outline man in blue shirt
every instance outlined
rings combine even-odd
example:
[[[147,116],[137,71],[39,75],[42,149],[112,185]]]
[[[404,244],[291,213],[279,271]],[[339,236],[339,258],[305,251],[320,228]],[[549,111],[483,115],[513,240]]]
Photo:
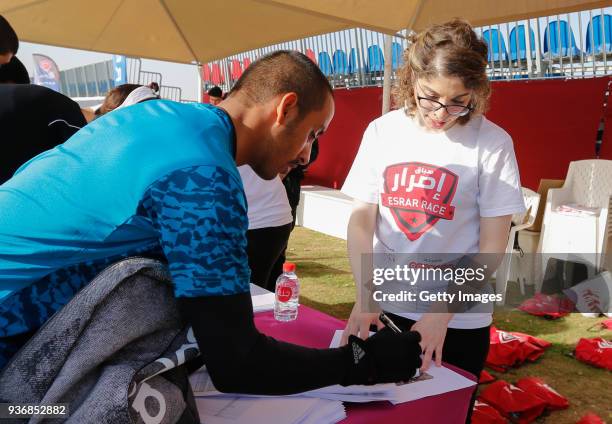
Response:
[[[220,107],[182,104],[164,100],[142,103],[109,114],[88,125],[63,144],[28,161],[0,190],[0,370],[30,336],[106,266],[124,257],[137,254],[157,257],[167,262],[181,313],[192,326],[199,345],[204,346],[208,369],[221,390],[266,393],[290,393],[337,383],[348,384],[407,379],[419,365],[415,335],[389,335],[356,342],[340,349],[316,350],[280,343],[259,333],[254,327],[249,289],[249,269],[246,255],[247,205],[236,165],[249,164],[260,177],[270,179],[308,160],[312,143],[326,130],[334,114],[333,90],[317,66],[300,53],[283,51],[266,56],[250,66]],[[286,362],[299,372],[288,384],[280,365]],[[271,368],[279,368],[277,376]]]

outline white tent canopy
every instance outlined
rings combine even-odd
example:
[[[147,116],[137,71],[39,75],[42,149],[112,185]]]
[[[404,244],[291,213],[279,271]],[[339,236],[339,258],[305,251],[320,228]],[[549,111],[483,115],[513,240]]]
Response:
[[[109,0],[102,2],[75,0],[2,0],[0,4],[0,13],[9,21],[23,41],[184,63],[204,63],[241,52],[277,43],[354,27],[360,27],[391,34],[406,28],[419,30],[434,22],[442,22],[458,16],[468,19],[475,26],[607,6],[611,1],[593,0],[516,0],[508,1],[486,0],[216,0]]]

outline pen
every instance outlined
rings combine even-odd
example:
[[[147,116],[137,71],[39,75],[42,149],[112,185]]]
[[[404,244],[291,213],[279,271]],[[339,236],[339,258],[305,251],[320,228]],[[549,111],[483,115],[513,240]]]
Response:
[[[393,332],[398,333],[402,333],[402,330],[383,312],[381,312],[379,316],[379,320],[387,327],[391,329]]]

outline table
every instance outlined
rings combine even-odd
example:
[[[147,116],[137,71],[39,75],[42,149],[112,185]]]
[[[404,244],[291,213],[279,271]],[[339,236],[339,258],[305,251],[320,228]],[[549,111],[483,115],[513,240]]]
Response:
[[[430,424],[445,424],[464,423],[470,398],[476,386],[460,390],[401,404],[395,406],[388,402],[346,403],[347,418],[341,422],[345,424],[356,424],[382,422],[386,424],[399,423],[405,423],[409,421]],[[273,312],[264,312],[255,315],[255,324],[262,333],[283,341],[315,348],[327,348],[335,331],[345,327],[345,322],[300,304],[297,320],[290,322],[279,322],[274,319]],[[447,364],[446,366],[466,377],[476,381],[475,377],[468,373]]]

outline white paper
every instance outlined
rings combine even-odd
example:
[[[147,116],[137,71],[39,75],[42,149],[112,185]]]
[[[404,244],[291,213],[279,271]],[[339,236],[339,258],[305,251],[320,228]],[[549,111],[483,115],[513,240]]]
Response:
[[[195,395],[212,394],[216,394],[220,393],[214,386],[205,366],[204,366],[197,371],[191,374],[189,377],[190,384]]]
[[[344,405],[339,401],[332,401],[319,399],[317,404],[313,410],[311,410],[309,414],[297,424],[316,424],[327,423],[332,424],[340,421],[347,417]]]
[[[253,309],[254,313],[269,311],[274,310],[275,295],[274,293],[253,284],[250,284],[250,291],[253,305]]]
[[[211,396],[207,397],[195,397],[200,420],[208,424],[267,424],[271,423],[280,424],[308,424],[326,422],[334,423],[346,417],[343,406],[340,402],[302,397],[265,397],[261,398],[230,396]]]
[[[252,297],[253,309],[255,313],[274,310],[275,293],[269,293],[267,294],[263,294]]]

